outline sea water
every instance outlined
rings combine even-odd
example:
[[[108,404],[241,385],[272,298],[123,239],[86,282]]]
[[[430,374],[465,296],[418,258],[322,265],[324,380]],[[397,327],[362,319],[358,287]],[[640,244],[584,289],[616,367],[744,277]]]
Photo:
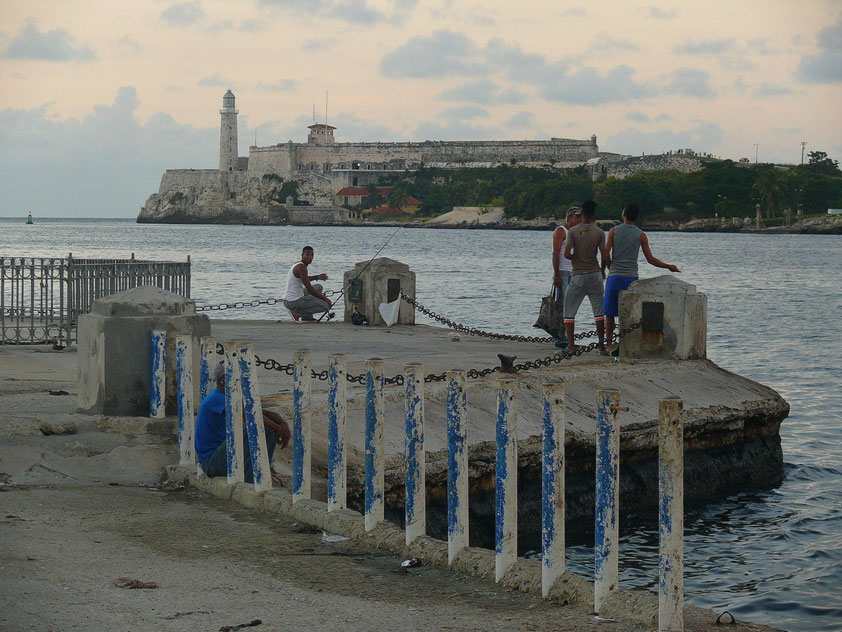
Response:
[[[708,296],[708,356],[720,366],[777,389],[793,407],[781,430],[785,467],[785,481],[777,488],[742,490],[704,507],[688,509],[685,525],[685,589],[687,602],[791,630],[842,630],[842,283],[842,236],[683,233],[650,233],[654,255],[681,268],[680,278]],[[149,225],[126,220],[37,220],[32,226],[17,218],[0,220],[0,256],[73,256],[179,260],[192,259],[192,297],[204,305],[281,296],[288,270],[306,244],[316,249],[311,271],[330,275],[325,288],[341,290],[342,274],[358,262],[368,260],[389,240],[380,255],[406,262],[416,274],[418,302],[452,320],[498,332],[531,335],[541,298],[551,285],[551,233],[544,231],[445,230],[375,227],[292,227]],[[632,516],[621,527],[620,586],[655,588],[657,576],[657,524],[654,516]],[[574,540],[568,548],[568,566],[585,576],[592,576],[592,544]],[[281,305],[213,312],[219,318],[280,319],[289,317]],[[578,330],[592,329],[586,301],[579,314]],[[662,273],[641,259],[642,278]],[[546,349],[536,347],[535,358],[548,354]]]

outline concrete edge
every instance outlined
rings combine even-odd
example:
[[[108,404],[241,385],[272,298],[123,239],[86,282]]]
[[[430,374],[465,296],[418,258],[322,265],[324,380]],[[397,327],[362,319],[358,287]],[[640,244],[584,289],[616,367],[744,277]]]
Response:
[[[280,487],[258,493],[251,484],[241,483],[229,485],[224,477],[209,478],[194,466],[169,465],[164,468],[169,479],[186,486],[190,486],[223,500],[232,500],[245,507],[284,516],[350,539],[357,545],[389,552],[403,558],[420,557],[425,565],[438,567],[486,581],[495,581],[495,551],[471,546],[458,554],[452,565],[448,565],[447,542],[424,536],[419,537],[407,546],[405,542],[405,531],[391,522],[383,521],[369,532],[365,532],[363,515],[349,508],[328,513],[326,502],[307,500],[292,504],[292,493]],[[650,591],[618,589],[610,594],[602,606],[600,617],[650,629],[657,628],[658,596]],[[593,609],[593,583],[567,569],[552,587],[546,600],[561,606],[568,605],[589,611]],[[541,561],[519,557],[501,579],[499,586],[536,596],[541,596]],[[704,630],[715,621],[715,612],[685,604],[685,629]],[[738,621],[728,628],[734,631],[771,631],[775,628]]]

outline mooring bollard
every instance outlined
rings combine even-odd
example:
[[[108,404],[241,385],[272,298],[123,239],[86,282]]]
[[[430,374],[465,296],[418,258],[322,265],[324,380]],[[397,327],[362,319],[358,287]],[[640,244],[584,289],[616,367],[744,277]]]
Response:
[[[465,388],[466,372],[461,370],[453,370],[446,373],[447,385],[446,401],[448,456],[447,490],[448,494],[448,563],[452,564],[459,553],[469,545],[469,523],[468,500],[469,485],[468,456],[466,436],[466,408],[467,400]]]
[[[365,361],[366,371],[365,446],[365,530],[370,531],[384,519],[384,454],[383,443],[384,389],[383,359],[378,358],[370,358]]]
[[[195,429],[193,371],[193,353],[192,336],[186,335],[178,335],[176,341],[176,364],[179,448],[179,465],[196,465],[196,458],[194,440]]]
[[[200,375],[199,392],[200,402],[204,400],[207,396],[215,387],[212,377],[213,369],[218,363],[216,351],[216,339],[212,337],[202,337],[200,340]]]
[[[328,373],[329,390],[328,401],[328,475],[327,496],[328,512],[346,508],[347,504],[346,443],[346,359],[345,354],[333,354],[328,357],[329,362]]]
[[[406,497],[405,506],[405,536],[407,545],[426,532],[425,458],[424,439],[424,382],[423,365],[418,362],[405,365],[404,375],[405,395],[405,456],[407,467],[405,482]]]
[[[243,418],[242,395],[238,357],[238,342],[229,341],[223,344],[225,355],[225,382],[227,479],[228,485],[244,481],[243,428]]]
[[[684,518],[683,509],[684,483],[682,400],[677,398],[659,400],[659,597],[658,632],[684,632],[683,613],[684,591],[683,582],[683,536]]]
[[[610,592],[616,589],[618,584],[618,523],[617,519],[619,468],[619,425],[618,421],[619,401],[619,392],[615,390],[598,390],[598,403],[596,451],[595,524],[594,599],[594,610],[598,613],[603,602]]]
[[[149,416],[153,418],[165,418],[166,369],[166,330],[152,330],[150,337],[150,401]]]
[[[517,404],[516,399],[518,382],[511,379],[499,379],[497,383],[496,464],[495,561],[495,581],[499,582],[516,560],[517,556],[517,513],[518,507],[517,484]]]
[[[556,580],[565,572],[565,433],[564,422],[565,388],[563,384],[552,383],[543,385],[543,434],[542,463],[542,596],[546,597]]]
[[[296,350],[294,354],[293,383],[293,502],[310,499],[311,495],[311,413],[310,388],[311,370],[310,366],[311,354],[310,350]]]
[[[253,348],[252,344],[244,344],[237,349],[244,417],[249,449],[254,487],[256,491],[264,491],[272,488],[271,473],[263,420],[262,405],[260,400]]]

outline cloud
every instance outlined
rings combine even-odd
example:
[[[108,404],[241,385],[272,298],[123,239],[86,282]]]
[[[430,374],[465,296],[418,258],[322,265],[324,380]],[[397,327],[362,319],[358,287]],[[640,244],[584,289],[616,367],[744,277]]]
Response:
[[[282,78],[274,82],[268,83],[262,82],[258,82],[255,87],[256,90],[275,92],[285,92],[292,91],[297,84],[296,80]]]
[[[716,123],[708,122],[701,122],[695,127],[686,131],[659,130],[643,132],[633,127],[612,135],[608,135],[603,144],[615,152],[633,155],[656,153],[683,148],[690,148],[702,152],[711,152],[724,140],[724,135]]]
[[[636,82],[632,77],[635,71],[630,66],[620,65],[602,75],[595,69],[591,67],[584,67],[574,73],[555,77],[554,81],[545,85],[541,89],[541,95],[547,100],[575,105],[591,105],[607,103],[622,102],[646,96],[650,89],[643,84]]]
[[[40,31],[35,20],[31,18],[24,22],[19,32],[3,51],[2,56],[6,58],[55,61],[74,61],[81,62],[93,60],[96,56],[91,48],[86,44],[77,43],[76,39],[66,30],[59,28],[49,31]]]
[[[213,75],[207,76],[199,80],[198,85],[208,87],[229,87],[232,85],[231,81],[225,78],[219,73],[214,73]]]
[[[367,0],[259,0],[259,5],[305,14],[309,17],[317,15],[323,18],[345,21],[354,24],[368,26],[383,23],[402,24],[417,7],[419,0],[392,0],[389,4],[390,11],[382,11],[370,5]]]
[[[120,49],[130,53],[136,54],[141,52],[142,48],[139,43],[129,36],[125,34],[124,36],[115,41],[115,45]]]
[[[165,9],[160,15],[161,20],[173,26],[188,26],[203,20],[205,13],[198,2],[185,2],[174,4]]]
[[[478,49],[468,37],[463,34],[445,30],[437,30],[430,37],[416,36],[411,38],[404,44],[384,56],[380,63],[380,70],[386,77],[416,78],[439,77],[449,75],[468,75],[484,73],[487,69],[487,64],[476,59]]]
[[[630,111],[625,115],[625,119],[634,121],[639,122],[646,123],[650,122],[649,116],[642,112],[638,111]]]
[[[567,10],[561,13],[562,16],[569,17],[582,17],[587,16],[587,12],[584,7],[578,6],[580,7],[574,7]]]
[[[467,105],[448,109],[447,109],[438,114],[438,118],[448,120],[458,120],[462,121],[482,117],[488,117],[489,115],[488,111],[481,107],[474,105]]]
[[[666,94],[675,94],[686,97],[705,99],[705,100],[714,98],[715,94],[709,84],[709,73],[703,70],[685,67],[676,70],[669,76],[668,83],[663,87]]]
[[[263,32],[267,30],[267,26],[264,20],[254,19],[245,19],[240,22],[238,26],[238,30],[245,32]]]
[[[674,19],[678,17],[678,13],[675,9],[671,9],[667,10],[656,6],[651,6],[653,7],[649,7],[649,15],[652,17],[657,19],[670,20]]]
[[[524,94],[515,88],[508,88],[504,90],[496,83],[492,81],[482,79],[480,80],[467,82],[440,93],[437,98],[445,100],[474,102],[489,105],[522,103],[525,99]]]
[[[655,122],[658,122],[669,121],[673,119],[673,117],[665,113],[661,113],[661,114],[654,118]]]
[[[473,125],[464,121],[455,120],[443,123],[429,121],[420,123],[413,133],[412,140],[485,140],[493,138],[499,139],[504,136],[499,128],[494,126]]]
[[[591,47],[593,49],[605,52],[612,52],[635,51],[639,49],[637,44],[629,40],[613,38],[603,31],[593,41]]]
[[[787,86],[785,86],[768,82],[762,82],[753,92],[754,97],[769,97],[793,94],[793,90]]]
[[[806,55],[801,59],[796,73],[800,80],[807,83],[831,83],[842,82],[842,15],[836,23],[822,29],[817,36],[818,53]]]
[[[691,41],[674,47],[673,52],[678,54],[701,55],[716,55],[731,51],[735,48],[735,42],[733,38],[727,39],[715,40]]]
[[[302,45],[303,50],[311,51],[328,50],[336,41],[332,38],[327,38],[321,39],[314,39],[306,40]]]
[[[509,129],[531,129],[535,127],[537,123],[537,118],[533,113],[526,111],[521,111],[511,117],[503,123],[503,126]]]

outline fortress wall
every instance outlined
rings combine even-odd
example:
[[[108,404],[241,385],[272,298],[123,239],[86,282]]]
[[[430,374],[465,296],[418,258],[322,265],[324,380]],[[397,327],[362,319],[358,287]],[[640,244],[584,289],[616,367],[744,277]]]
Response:
[[[266,147],[251,147],[249,151],[249,162],[248,169],[251,174],[261,176],[267,173],[275,173],[280,175],[285,178],[289,177],[293,170],[293,163],[292,156],[294,151],[288,144]]]
[[[621,179],[645,171],[672,169],[684,173],[699,171],[703,168],[702,161],[696,157],[677,154],[662,154],[658,155],[636,157],[607,163],[606,176]]]

